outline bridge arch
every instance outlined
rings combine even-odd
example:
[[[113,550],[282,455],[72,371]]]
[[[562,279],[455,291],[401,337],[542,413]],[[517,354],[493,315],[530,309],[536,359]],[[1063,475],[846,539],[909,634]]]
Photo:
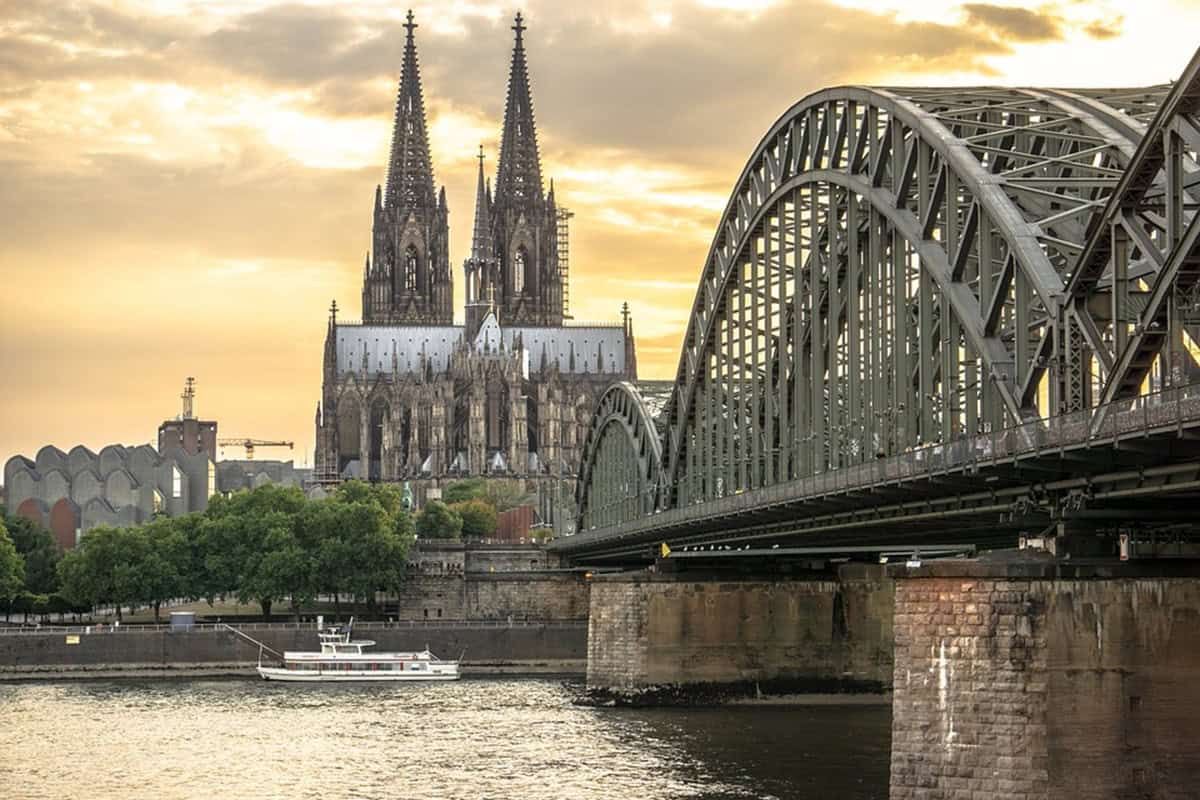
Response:
[[[1134,152],[1140,121],[1099,99],[1065,92],[1011,89],[895,90],[848,87],[821,91],[797,103],[773,125],[745,166],[718,227],[700,280],[668,410],[664,462],[669,505],[687,504],[829,470],[960,435],[993,429],[1051,413],[1065,404],[1060,331],[1066,283],[1091,221]]]
[[[629,382],[618,382],[608,387],[600,396],[585,434],[576,499],[576,514],[579,530],[616,523],[653,513],[660,501],[662,452],[659,433],[637,389]]]
[[[1043,529],[1059,509],[1089,509],[1091,525],[1110,534],[1125,520],[1126,489],[1096,490],[1135,474],[1090,458],[1095,443],[1160,436],[1166,441],[1200,424],[1193,401],[1200,391],[1200,50],[1174,85],[1132,89],[834,88],[813,94],[787,111],[760,142],[735,186],[705,260],[670,397],[655,423],[662,437],[657,499],[640,513],[622,479],[641,467],[629,437],[595,419],[578,492],[582,534],[551,546],[560,551],[602,560],[645,560],[650,543],[703,546],[808,544],[843,545],[871,529],[914,540],[970,524],[999,543],[1021,531]],[[1147,446],[1135,457],[1164,470],[1193,471],[1192,450]],[[1087,475],[1087,490],[1045,480]],[[1185,492],[1191,483],[1170,483],[1171,491]]]

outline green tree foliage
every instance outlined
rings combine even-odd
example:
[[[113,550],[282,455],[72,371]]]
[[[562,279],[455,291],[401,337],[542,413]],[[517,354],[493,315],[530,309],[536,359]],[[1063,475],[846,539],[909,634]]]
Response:
[[[129,532],[133,535],[132,543],[137,554],[136,568],[138,585],[137,600],[153,605],[156,623],[160,618],[160,610],[162,602],[189,595],[191,556],[186,531],[177,519],[161,518]]]
[[[296,613],[322,593],[373,604],[377,591],[396,591],[402,579],[414,533],[413,517],[402,508],[396,488],[349,483],[330,500],[309,501],[299,489],[269,485],[223,498],[214,498],[205,513],[161,519],[133,529],[97,528],[84,536],[79,547],[67,553],[57,565],[63,596],[57,602],[48,597],[45,605],[153,605],[157,617],[162,603],[171,598],[236,596],[240,602],[258,602],[268,618],[276,601],[290,600]]]
[[[345,503],[366,503],[375,502],[383,509],[397,535],[411,542],[414,534],[414,521],[411,513],[403,507],[403,493],[400,487],[394,484],[368,483],[357,479],[341,484],[335,494],[335,500]]]
[[[2,520],[0,520],[0,598],[12,598],[22,591],[26,577],[24,560],[18,552]]]
[[[50,594],[58,590],[57,565],[60,555],[58,547],[49,531],[24,517],[3,515],[2,520],[17,551],[22,557],[25,563],[25,589],[35,594]]]
[[[117,618],[121,619],[120,605],[135,601],[134,560],[136,556],[128,530],[104,526],[93,529],[81,538],[80,545],[65,554],[57,566],[64,596],[74,602],[92,607],[111,603],[117,605]]]
[[[381,506],[390,519],[404,513],[402,503],[403,496],[401,488],[394,484],[377,483],[373,484],[360,480],[352,480],[339,485],[335,493],[335,499],[345,503],[363,503],[376,502]]]
[[[452,504],[448,507],[462,518],[462,537],[467,538],[484,538],[492,536],[495,532],[498,524],[498,514],[496,508],[490,503],[482,499],[474,499]]]
[[[487,488],[487,498],[497,510],[501,512],[533,503],[535,499],[533,495],[525,491],[524,487],[520,482],[515,483],[511,481],[490,481]]]
[[[474,477],[453,482],[443,490],[443,501],[449,505],[453,505],[473,500],[483,500],[489,503],[498,511],[504,511],[531,503],[534,497],[527,492],[519,481]]]
[[[443,491],[443,501],[449,505],[453,505],[477,499],[487,499],[487,479],[480,477],[474,477],[456,481],[447,486]]]
[[[258,602],[268,619],[275,601],[288,595],[280,591],[277,580],[277,562],[272,556],[274,547],[286,547],[297,517],[309,502],[299,488],[265,485],[249,491],[238,492],[227,498],[214,498],[206,512],[207,520],[200,531],[205,571],[205,594],[210,600],[217,595],[234,594],[240,602]]]
[[[441,501],[435,500],[427,503],[425,508],[417,515],[415,526],[416,534],[422,538],[458,540],[461,536],[463,525],[463,518]]]

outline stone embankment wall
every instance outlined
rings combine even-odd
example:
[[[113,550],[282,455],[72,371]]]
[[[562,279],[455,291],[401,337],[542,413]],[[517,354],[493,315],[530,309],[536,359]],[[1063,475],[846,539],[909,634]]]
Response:
[[[951,562],[931,565],[897,575],[895,598],[895,664],[891,782],[891,800],[925,798],[1030,800],[1112,798],[1195,798],[1200,787],[1200,581],[1195,577],[1138,577],[1134,568],[1103,568]]]
[[[531,544],[526,545],[514,544],[501,545],[437,540],[421,540],[409,552],[409,574],[432,574],[441,573],[530,571],[559,567],[559,557],[550,555],[544,546]]]
[[[227,630],[205,629],[188,632],[148,631],[96,632],[77,634],[78,644],[70,644],[70,635],[60,632],[8,634],[0,635],[0,678],[127,673],[132,672],[250,672],[258,657],[258,648]],[[464,671],[581,673],[586,655],[586,626],[578,623],[510,625],[459,624],[358,629],[355,636],[376,641],[378,651],[419,650],[427,646],[442,658],[464,658]],[[277,651],[315,649],[316,635],[312,626],[300,628],[283,626],[248,626],[246,633]]]
[[[586,620],[589,609],[589,583],[582,574],[557,572],[498,572],[442,575],[436,574],[410,575],[405,581],[399,598],[397,618],[403,620],[493,620],[522,619]]]
[[[632,699],[668,696],[684,701],[746,691],[885,691],[892,681],[892,585],[876,570],[874,576],[867,570],[850,579],[797,579],[777,576],[756,580],[671,574],[635,573],[598,577],[592,582],[589,624],[587,684],[593,692]]]

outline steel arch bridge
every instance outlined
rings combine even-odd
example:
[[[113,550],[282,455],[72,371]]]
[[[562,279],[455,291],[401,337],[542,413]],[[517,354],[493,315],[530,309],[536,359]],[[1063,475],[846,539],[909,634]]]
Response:
[[[1011,458],[1015,464],[1055,439],[1062,476],[1080,472],[1065,452],[1081,444],[1091,454],[1098,438],[1118,446],[1132,410],[1176,404],[1177,431],[1190,426],[1182,406],[1200,375],[1200,214],[1200,51],[1175,84],[1138,89],[836,88],[817,92],[794,105],[768,130],[741,174],[718,226],[699,283],[659,441],[633,386],[617,384],[604,395],[589,432],[577,497],[579,534],[555,545],[567,553],[600,554],[619,541],[646,542],[663,530],[736,512],[764,524],[761,513],[787,498],[792,505],[868,486],[907,486],[914,461],[979,472],[979,458]],[[888,498],[847,498],[849,505],[881,506]]]

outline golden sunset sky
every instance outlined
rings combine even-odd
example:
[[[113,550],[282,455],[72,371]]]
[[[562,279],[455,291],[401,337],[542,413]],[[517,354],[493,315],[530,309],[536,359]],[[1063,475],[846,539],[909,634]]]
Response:
[[[54,445],[153,442],[158,422],[177,413],[184,377],[197,376],[199,415],[219,420],[221,434],[294,440],[296,461],[310,461],[327,307],[335,297],[347,318],[357,318],[375,183],[383,182],[407,5],[390,0],[279,2],[269,0],[0,0],[0,459]],[[812,91],[833,84],[1145,85],[1173,80],[1200,43],[1200,0],[1066,1],[1026,6],[910,0],[791,2],[780,0],[538,0],[522,4],[544,175],[555,179],[558,202],[572,209],[572,310],[577,320],[616,321],[622,300],[632,305],[642,378],[671,377],[700,269],[732,184],[762,134],[788,106]],[[461,314],[461,264],[469,249],[477,147],[482,142],[494,173],[512,39],[511,3],[449,0],[413,5],[437,182],[448,189],[457,310]]]

